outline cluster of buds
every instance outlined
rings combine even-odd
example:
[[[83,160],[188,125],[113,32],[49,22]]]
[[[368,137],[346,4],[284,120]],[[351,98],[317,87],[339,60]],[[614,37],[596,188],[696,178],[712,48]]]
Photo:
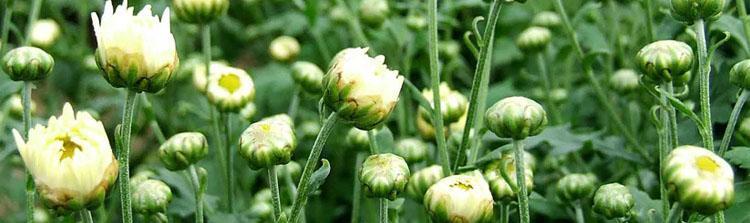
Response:
[[[367,55],[368,48],[349,48],[343,50],[336,55],[327,74],[323,78],[324,93],[323,98],[324,103],[333,110],[337,112],[340,118],[362,130],[369,130],[378,126],[386,120],[397,103],[404,79],[395,70],[391,70],[384,64],[385,56],[371,57]]]
[[[624,186],[618,183],[612,183],[600,186],[595,193],[593,201],[594,202],[593,207],[594,212],[598,213],[609,219],[627,217],[635,204],[634,199],[627,187]]]
[[[412,174],[407,185],[406,194],[410,197],[419,202],[423,201],[424,196],[426,192],[431,186],[444,177],[443,171],[441,166],[437,165],[433,165],[422,169]]]
[[[517,188],[518,184],[516,176],[516,168],[512,151],[504,152],[500,159],[491,162],[485,167],[484,174],[485,179],[488,181],[494,200],[500,202],[509,202],[517,199],[517,195],[513,188]],[[534,183],[533,180],[533,167],[535,163],[533,155],[523,150],[524,154],[525,163],[524,171],[525,183],[529,193],[533,190]],[[503,175],[507,176],[508,181],[507,182]]]
[[[255,87],[252,79],[247,72],[241,69],[227,66],[219,66],[215,67],[211,66],[208,78],[206,90],[206,94],[210,103],[217,107],[221,112],[236,112],[245,107],[248,103],[254,99],[255,93]]]
[[[661,40],[649,44],[642,48],[637,54],[636,59],[636,63],[639,68],[649,80],[659,83],[672,81],[676,77],[684,74],[692,69],[694,55],[691,47],[685,43],[673,40]]]
[[[178,18],[184,22],[196,24],[204,24],[209,23],[226,13],[230,3],[230,0],[173,0],[172,5]]]
[[[710,215],[727,208],[731,205],[734,200],[734,174],[730,165],[723,159],[712,152],[704,148],[693,146],[681,146],[674,149],[666,159],[663,171],[667,186],[671,196],[675,198],[684,209],[706,215]]]
[[[266,118],[258,122],[252,124],[241,134],[239,152],[248,162],[250,168],[255,169],[268,168],[277,165],[287,164],[291,159],[292,154],[296,148],[297,144],[293,123],[290,117],[284,114],[280,114]]]
[[[35,47],[20,47],[10,51],[4,56],[2,58],[2,69],[9,76],[11,80],[18,81],[33,81],[45,79],[50,73],[54,65],[54,61],[53,57],[43,50]]]
[[[434,140],[435,136],[435,131],[434,127],[429,119],[427,119],[431,117],[426,117],[418,113],[416,119],[416,126],[419,134],[422,139],[429,141]],[[445,131],[446,137],[453,137],[453,135],[460,136],[463,132],[465,125],[467,117],[467,111],[465,111],[463,115],[456,121],[448,125],[447,126],[449,131]],[[448,135],[449,132],[454,134],[452,135]]]
[[[576,173],[567,175],[558,181],[556,189],[557,195],[561,200],[566,201],[573,201],[588,198],[594,192],[598,180],[595,175],[591,174],[580,174]]]
[[[159,147],[159,157],[167,169],[174,171],[183,170],[204,158],[208,153],[207,139],[202,133],[196,132],[186,132],[177,134],[171,137],[163,144]]]
[[[46,126],[38,125],[29,131],[28,141],[24,141],[18,131],[13,131],[18,150],[27,168],[33,177],[41,200],[50,208],[59,212],[75,211],[98,206],[104,199],[108,189],[117,177],[118,164],[112,152],[103,124],[95,119],[87,112],[79,112],[75,114],[71,105],[66,103],[60,116],[50,118]]]
[[[292,76],[296,83],[305,91],[312,94],[319,94],[322,90],[322,81],[324,74],[322,70],[318,66],[313,63],[305,61],[297,61],[292,66]]]
[[[288,36],[280,36],[271,41],[269,48],[269,53],[273,59],[283,62],[287,62],[292,60],[296,58],[299,53],[301,47],[298,41],[294,37]]]
[[[439,87],[440,93],[440,107],[443,119],[443,124],[447,125],[454,122],[458,121],[461,117],[465,115],[468,105],[468,101],[466,97],[459,92],[451,89],[446,83],[441,83]],[[421,93],[434,108],[433,93],[432,89],[424,89]],[[431,120],[431,113],[429,113],[424,109],[420,107],[418,111],[422,118],[426,120]]]
[[[541,133],[548,123],[546,112],[540,104],[528,98],[516,96],[502,99],[488,109],[485,115],[487,126],[494,134],[502,138],[523,139]]]
[[[364,162],[361,169],[359,171],[359,178],[362,183],[366,195],[371,197],[384,198],[392,200],[396,199],[399,194],[404,191],[410,176],[410,173],[408,165],[404,159],[396,155],[388,153],[383,154],[377,154],[369,156]]]
[[[491,192],[487,183],[479,173],[467,175],[455,175],[444,178],[440,180],[429,188],[424,196],[423,203],[432,219],[438,222],[490,222],[493,217],[493,200]]]

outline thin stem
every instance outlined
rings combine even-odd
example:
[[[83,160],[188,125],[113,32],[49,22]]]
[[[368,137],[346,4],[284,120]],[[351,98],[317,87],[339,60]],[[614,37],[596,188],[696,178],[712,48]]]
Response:
[[[660,126],[657,127],[658,134],[659,140],[658,153],[659,161],[660,195],[663,214],[670,210],[670,206],[667,188],[663,169],[665,164],[665,159],[670,150],[673,149],[670,134],[671,136],[671,124],[669,111],[669,107],[673,108],[667,99],[668,96],[666,92],[661,91],[660,99],[663,105],[660,111],[660,116],[661,122],[659,122]],[[669,84],[663,84],[664,87]]]
[[[711,118],[709,89],[710,69],[710,64],[708,60],[705,26],[703,19],[698,19],[693,26],[697,37],[698,53],[699,88],[700,100],[700,110],[701,119],[704,125],[704,130],[708,135],[707,139],[702,140],[704,145],[708,150],[714,151],[713,138],[713,131],[711,130],[713,125]]]
[[[79,214],[81,218],[84,223],[92,223],[94,222],[92,216],[91,211],[87,209],[86,209],[79,211]]]
[[[120,127],[119,146],[120,144],[118,159],[120,167],[119,172],[119,186],[121,197],[122,218],[124,223],[132,223],[132,214],[130,194],[130,186],[129,182],[130,178],[129,165],[130,141],[131,129],[135,107],[137,103],[136,91],[127,90],[123,112],[122,123]]]
[[[509,218],[510,206],[510,205],[503,203],[501,203],[500,206],[500,223],[508,223]]]
[[[738,12],[739,18],[742,21],[746,40],[750,40],[750,19],[748,19],[745,4],[745,0],[736,0],[736,7]],[[746,47],[746,49],[745,47],[746,53],[750,54],[750,49]]]
[[[370,150],[370,152],[372,155],[380,153],[378,146],[377,139],[377,129],[374,129],[367,131],[369,144]]]
[[[205,182],[201,181],[199,177],[196,169],[194,165],[191,165],[189,168],[190,173],[194,186],[195,192],[195,211],[196,215],[195,222],[198,223],[204,223],[203,201],[203,197],[205,189]]]
[[[601,85],[594,75],[593,69],[590,64],[586,63],[585,60],[586,55],[584,53],[568,15],[565,10],[561,0],[555,0],[555,6],[559,14],[561,15],[567,36],[575,50],[577,57],[581,61],[587,81],[589,82],[594,90],[598,101],[604,108],[606,112],[614,123],[615,128],[622,134],[623,134],[626,141],[630,144],[635,147],[636,150],[645,160],[650,161],[650,157],[647,151],[640,145],[639,141],[626,126],[614,108]]]
[[[679,220],[681,217],[682,213],[682,209],[679,203],[677,202],[675,202],[671,210],[669,211],[666,219],[667,219],[666,223],[670,223],[679,222]]]
[[[359,151],[356,156],[355,166],[354,170],[354,174],[353,193],[352,197],[353,197],[352,205],[351,222],[354,223],[358,223],[360,219],[359,211],[361,204],[361,184],[359,180],[358,173],[359,169],[361,169],[362,163],[365,158],[365,154]]]
[[[292,97],[290,101],[290,102],[287,113],[293,121],[295,119],[299,106],[300,102],[300,98],[301,86],[295,86],[294,89]]]
[[[274,222],[277,222],[280,217],[282,212],[281,207],[281,203],[279,189],[278,179],[276,170],[276,166],[275,165],[268,168],[267,167],[269,185],[271,189],[272,193],[273,210],[274,218]]]
[[[234,213],[234,195],[235,188],[234,181],[234,163],[232,153],[232,144],[230,139],[231,137],[231,129],[229,117],[231,114],[223,112],[220,114],[224,127],[223,132],[224,138],[225,154],[224,152],[226,163],[225,169],[228,180],[226,184],[226,187],[228,199],[227,198],[228,209],[230,213]]]
[[[28,16],[26,29],[25,32],[24,45],[28,46],[30,43],[31,37],[30,39],[32,27],[36,21],[37,21],[41,5],[42,5],[42,0],[33,0],[32,3],[30,11]]]
[[[524,149],[523,140],[512,139],[514,150],[514,160],[516,172],[516,181],[518,185],[519,189],[518,196],[518,207],[520,216],[519,218],[521,223],[530,223],[530,216],[528,202],[528,193],[526,183],[525,171],[525,166]]]
[[[743,107],[747,100],[750,95],[750,91],[746,90],[747,89],[742,89],[737,101],[734,106],[732,111],[721,142],[718,155],[722,157],[727,150],[731,141],[736,125]]]
[[[388,223],[388,200],[385,198],[379,198],[379,222],[382,223]]]
[[[444,176],[449,176],[453,174],[450,168],[450,156],[447,149],[443,125],[443,119],[441,111],[440,89],[439,87],[440,83],[438,49],[438,38],[437,15],[437,0],[428,0],[428,48],[431,83],[431,87],[433,91],[433,102],[432,123],[435,129],[435,134],[436,142],[439,154],[439,162],[443,169]]]
[[[646,28],[649,39],[650,40],[652,41],[656,39],[656,36],[654,31],[653,18],[653,0],[645,0],[646,16]]]
[[[28,141],[31,122],[31,94],[33,85],[30,81],[25,81],[23,85],[22,94],[22,101],[23,113],[22,117],[24,129],[24,136]],[[26,185],[25,189],[26,195],[26,222],[33,222],[33,217],[35,197],[35,183],[32,175],[27,168],[26,175]]]
[[[486,25],[482,39],[482,45],[480,45],[480,50],[469,99],[469,107],[467,113],[467,118],[462,135],[461,141],[452,170],[455,171],[461,164],[466,150],[470,143],[471,130],[474,128],[475,132],[481,127],[483,115],[484,105],[484,98],[486,97],[489,80],[489,75],[491,68],[492,54],[493,50],[495,29],[503,1],[501,0],[494,0],[489,13],[489,19]],[[478,152],[472,149],[472,157]],[[477,125],[474,126],[476,121]],[[482,137],[478,135],[476,137]]]
[[[544,98],[550,115],[551,120],[553,125],[561,122],[558,109],[553,100],[551,94],[552,88],[552,84],[547,71],[545,58],[543,53],[539,51],[536,55],[537,66],[544,85],[545,94]]]
[[[329,116],[324,123],[314,143],[309,156],[306,162],[298,187],[298,195],[293,204],[289,222],[295,223],[299,221],[301,210],[306,204],[308,198],[310,186],[309,182],[313,172],[314,172],[320,155],[327,140],[335,125],[338,120],[337,114],[333,111]]]
[[[579,223],[585,223],[585,218],[584,218],[580,200],[576,201],[573,205],[574,206],[576,217],[576,222]]]
[[[13,13],[13,3],[16,1],[4,0],[6,9],[5,7],[3,14],[2,27],[0,27],[0,55],[4,55],[4,49],[8,42],[8,33],[12,15]],[[2,72],[1,70],[0,68],[0,72]]]
[[[677,121],[677,113],[675,108],[672,104],[667,102],[668,105],[667,110],[668,108],[669,118],[669,126],[670,134],[671,146],[668,151],[670,151],[674,148],[676,148],[679,144],[679,135]],[[668,95],[669,93],[669,96],[674,96],[674,82],[670,82],[666,84],[666,89]]]
[[[337,0],[337,4],[344,6],[345,9],[347,9],[347,14],[353,18],[347,20],[351,31],[354,36],[356,41],[357,41],[357,45],[364,46],[366,47],[370,45],[368,40],[362,28],[360,21],[358,17],[360,15],[356,15],[354,10],[342,0]]]

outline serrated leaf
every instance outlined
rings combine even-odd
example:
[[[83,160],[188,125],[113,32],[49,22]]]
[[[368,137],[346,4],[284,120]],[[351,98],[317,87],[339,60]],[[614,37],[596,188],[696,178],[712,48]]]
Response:
[[[746,169],[750,169],[750,147],[733,147],[731,150],[727,151],[725,156],[724,157],[728,159],[733,164],[739,165],[742,168]]]
[[[653,222],[652,219],[662,219],[661,203],[660,200],[655,200],[650,198],[648,194],[636,188],[632,187],[628,187],[632,196],[635,200],[635,205],[632,210],[636,212],[635,216],[636,222]]]
[[[551,155],[559,155],[577,151],[582,148],[585,144],[597,138],[601,135],[601,132],[585,133],[573,133],[570,125],[566,125],[552,126],[547,128],[539,135],[528,138],[525,143],[529,149],[545,142],[546,142],[552,146]]]
[[[308,195],[311,195],[323,184],[330,173],[331,167],[329,161],[326,159],[322,159],[321,162],[323,163],[322,166],[311,175],[310,188]]]

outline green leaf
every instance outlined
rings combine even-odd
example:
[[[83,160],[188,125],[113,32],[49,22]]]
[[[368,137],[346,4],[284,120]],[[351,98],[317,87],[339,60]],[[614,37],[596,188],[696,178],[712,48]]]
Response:
[[[570,125],[566,124],[565,125],[553,126],[546,128],[541,134],[531,137],[526,140],[526,144],[528,148],[532,148],[544,142],[546,142],[552,146],[551,155],[561,155],[580,150],[586,144],[597,138],[601,135],[601,132],[587,133],[581,133],[577,134],[572,132]]]
[[[634,187],[628,187],[635,200],[635,205],[632,210],[636,213],[633,217],[637,220],[634,222],[659,222],[651,220],[662,219],[661,207],[660,206],[662,201],[658,200],[651,199],[648,194]]]
[[[394,147],[395,147],[393,134],[387,126],[383,127],[377,131],[376,140],[380,153],[393,153]]]
[[[750,207],[750,181],[745,181],[743,182],[739,182],[735,184],[735,202],[730,208],[725,211],[726,222],[746,222],[750,221],[750,216],[747,211]]]
[[[330,162],[326,159],[322,159],[322,166],[312,174],[310,182],[310,189],[308,195],[311,195],[316,192],[319,187],[323,184],[330,173],[331,169]]]
[[[741,20],[731,15],[723,14],[717,21],[713,22],[710,29],[713,31],[715,30],[725,32],[729,32],[731,35],[731,39],[735,42],[740,45],[745,52],[748,52],[748,44],[744,36],[744,30],[743,25]]]
[[[491,152],[486,154],[477,160],[474,164],[476,166],[480,166],[485,163],[500,159],[505,151],[511,150],[514,146],[511,144],[507,144],[497,148]]]
[[[750,147],[733,147],[731,150],[727,151],[725,156],[724,157],[728,159],[733,164],[739,165],[742,168],[746,169],[750,169]]]

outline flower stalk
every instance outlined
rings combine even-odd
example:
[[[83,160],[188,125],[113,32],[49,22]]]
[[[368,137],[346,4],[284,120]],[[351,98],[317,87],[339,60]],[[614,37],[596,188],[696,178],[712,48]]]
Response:
[[[131,90],[127,90],[123,111],[123,115],[119,133],[120,133],[117,137],[118,152],[119,172],[119,188],[120,190],[122,214],[123,222],[128,223],[132,223],[131,195],[130,186],[129,160],[130,150],[130,138],[133,115],[137,101],[136,92]]]
[[[33,85],[30,81],[24,81],[23,88],[22,102],[23,104],[23,113],[24,137],[28,140],[29,136],[31,116],[31,93]],[[27,169],[26,184],[26,222],[33,222],[33,218],[35,195],[35,184],[31,175]],[[37,21],[42,1],[43,0],[33,0],[27,21],[28,23],[26,27],[23,45],[28,46],[30,43],[33,24]],[[4,24],[3,29],[3,41],[7,41],[7,31],[10,20],[10,14],[13,10],[10,8],[6,8],[6,14],[3,22]],[[0,54],[4,53],[0,47]],[[2,47],[6,45],[4,42]]]
[[[198,175],[195,165],[191,165],[189,168],[190,175],[194,185],[195,193],[195,204],[196,208],[195,213],[196,213],[195,222],[198,223],[204,223],[203,198],[206,186],[205,183]]]
[[[354,173],[353,193],[352,197],[353,197],[352,205],[351,222],[354,223],[358,223],[360,220],[360,216],[359,211],[361,204],[361,188],[362,186],[360,180],[359,182],[359,177],[355,177],[358,175],[358,171],[362,168],[362,164],[365,158],[365,154],[359,151],[356,156],[355,166]]]
[[[698,61],[699,80],[700,108],[700,116],[703,123],[704,132],[708,134],[703,140],[703,146],[710,150],[714,151],[712,123],[710,107],[710,94],[709,89],[710,69],[710,63],[708,59],[707,45],[705,27],[705,23],[703,19],[698,19],[693,26],[697,39],[698,55],[697,53]]]
[[[428,49],[431,83],[431,87],[433,90],[433,101],[432,122],[435,129],[435,135],[439,156],[439,162],[443,169],[444,175],[448,176],[453,175],[450,166],[450,156],[447,149],[443,123],[443,119],[441,109],[440,89],[439,87],[440,83],[439,66],[438,49],[437,4],[437,0],[428,0]]]
[[[277,222],[280,217],[282,212],[281,207],[281,202],[280,198],[278,178],[276,169],[276,165],[273,166],[268,168],[267,169],[269,185],[271,189],[272,193],[273,212],[274,218],[274,222]]]
[[[231,138],[230,117],[230,113],[224,112],[220,112],[220,118],[224,126],[222,134],[224,135],[224,144],[225,158],[226,164],[225,169],[226,175],[228,179],[226,188],[228,197],[227,201],[228,209],[230,213],[234,213],[234,178],[234,162],[232,154],[232,144],[230,140]]]
[[[730,144],[732,136],[733,136],[737,122],[738,122],[740,114],[744,105],[747,101],[750,96],[750,92],[746,89],[742,89],[737,101],[734,106],[732,111],[727,125],[719,148],[718,155],[723,157],[724,154],[727,150]]]
[[[387,198],[379,198],[379,222],[382,223],[387,223],[389,222],[388,217],[388,202]]]
[[[525,169],[524,147],[523,140],[514,139],[512,142],[514,150],[514,160],[516,172],[516,181],[518,185],[519,191],[517,192],[518,200],[518,207],[520,218],[521,223],[530,223],[530,216],[528,202],[528,193],[527,189],[525,171],[520,171]]]

